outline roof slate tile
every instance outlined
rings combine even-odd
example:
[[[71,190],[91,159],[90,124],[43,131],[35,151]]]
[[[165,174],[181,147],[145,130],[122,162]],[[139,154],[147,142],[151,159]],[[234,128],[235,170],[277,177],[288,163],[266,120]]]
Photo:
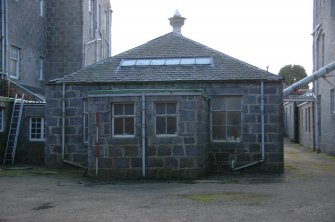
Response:
[[[118,82],[141,82],[164,81],[206,81],[229,80],[264,80],[281,81],[280,77],[261,69],[217,51],[178,34],[172,32],[152,40],[144,44],[117,55],[104,60],[68,75],[61,78],[59,82],[73,83]],[[121,67],[119,62],[123,59],[156,58],[182,58],[185,57],[210,57],[214,60],[212,65],[153,66],[133,66]]]

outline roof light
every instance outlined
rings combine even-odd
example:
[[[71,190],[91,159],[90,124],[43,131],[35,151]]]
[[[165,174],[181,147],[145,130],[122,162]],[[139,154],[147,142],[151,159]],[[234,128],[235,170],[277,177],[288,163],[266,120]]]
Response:
[[[208,65],[212,64],[212,58],[210,57],[191,57],[189,58],[167,58],[147,59],[125,59],[121,60],[120,65],[121,66],[161,66],[168,65],[166,66],[183,65]]]

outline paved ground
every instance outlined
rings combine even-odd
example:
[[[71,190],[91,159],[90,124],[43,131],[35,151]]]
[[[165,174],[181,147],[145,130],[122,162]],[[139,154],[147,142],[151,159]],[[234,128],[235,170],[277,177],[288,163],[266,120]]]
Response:
[[[335,221],[335,158],[320,154],[313,153],[307,149],[293,144],[285,144],[285,174],[280,176],[273,175],[269,176],[251,175],[218,176],[207,179],[190,182],[150,182],[146,181],[128,182],[113,181],[105,182],[98,182],[80,177],[74,173],[60,173],[56,174],[44,170],[32,169],[0,170],[0,222],[9,221],[78,221],[147,222],[151,222],[212,221],[294,221]]]

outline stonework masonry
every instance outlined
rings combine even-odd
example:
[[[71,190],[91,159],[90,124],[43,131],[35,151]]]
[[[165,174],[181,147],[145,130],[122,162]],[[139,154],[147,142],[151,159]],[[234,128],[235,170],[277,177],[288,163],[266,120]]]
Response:
[[[223,172],[229,170],[231,159],[240,165],[261,160],[261,109],[260,82],[241,82],[233,83],[185,83],[176,85],[167,83],[163,85],[158,83],[146,84],[88,84],[66,85],[65,102],[65,159],[87,166],[90,175],[95,175],[95,152],[96,126],[95,113],[99,111],[99,176],[104,177],[116,177],[137,178],[141,176],[142,163],[141,150],[141,97],[128,95],[118,96],[112,95],[100,97],[87,95],[89,91],[97,90],[146,89],[201,89],[206,93],[202,96],[187,95],[155,96],[146,95],[146,170],[147,176],[152,178],[165,177],[195,177],[210,172]],[[283,172],[283,145],[282,138],[283,134],[282,115],[282,86],[280,82],[265,82],[264,96],[265,110],[265,139],[266,161],[256,169],[267,172]],[[210,105],[211,97],[218,95],[235,95],[242,96],[242,138],[240,142],[231,143],[210,141]],[[47,93],[47,105],[46,112],[50,114],[46,118],[47,125],[46,162],[49,166],[61,165],[62,96],[62,85],[49,83]],[[134,101],[136,109],[136,119],[135,123],[136,137],[128,139],[112,137],[111,129],[111,104],[116,101]],[[153,105],[155,101],[177,101],[178,111],[178,135],[174,137],[158,137],[154,135],[153,112]],[[86,145],[83,140],[83,99],[88,101],[89,125],[89,141]]]

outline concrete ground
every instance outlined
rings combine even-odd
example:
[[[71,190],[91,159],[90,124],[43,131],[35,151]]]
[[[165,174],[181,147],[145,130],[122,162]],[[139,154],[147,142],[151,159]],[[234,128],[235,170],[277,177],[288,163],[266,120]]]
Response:
[[[11,170],[5,169],[0,170],[0,222],[9,221],[72,221],[150,222],[213,221],[304,221],[335,221],[335,158],[313,152],[296,144],[285,143],[285,175],[249,175],[241,174],[225,176],[217,176],[195,181],[167,181],[163,182],[151,181],[96,181],[83,178],[74,172],[66,173],[58,173],[46,171],[45,169],[15,168]]]

